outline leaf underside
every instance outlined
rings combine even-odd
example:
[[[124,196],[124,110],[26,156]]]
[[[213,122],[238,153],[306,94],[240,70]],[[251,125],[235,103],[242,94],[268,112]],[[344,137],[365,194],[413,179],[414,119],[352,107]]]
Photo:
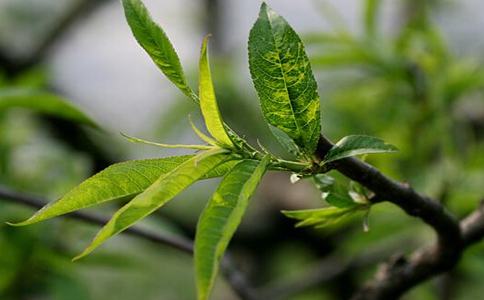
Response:
[[[324,200],[329,204],[336,207],[343,208],[358,205],[349,194],[349,190],[344,186],[336,182],[335,182],[334,178],[324,174],[319,174],[313,177],[313,178],[318,189],[322,191]]]
[[[378,153],[383,153],[387,152],[392,153],[398,151],[396,147],[381,140],[373,137],[361,135],[351,135],[345,137],[335,144],[327,154],[322,162],[326,163],[345,158],[357,155],[365,154]]]
[[[223,179],[201,215],[198,223],[195,244],[195,270],[197,282],[199,300],[207,300],[211,293],[216,277],[219,265],[230,240],[238,227],[249,203],[250,198],[254,192],[266,170],[271,158],[267,155],[262,161],[246,160],[237,164]]]
[[[186,80],[179,58],[172,45],[162,28],[153,21],[148,11],[141,1],[137,0],[122,0],[126,18],[134,36],[143,49],[147,52],[154,62],[170,81],[176,85],[181,91],[196,103],[198,103],[198,98],[189,86]]]
[[[58,200],[50,203],[37,212],[30,218],[23,222],[11,225],[20,226],[32,224],[77,210],[85,208],[108,201],[127,199],[131,199],[142,192],[151,185],[161,176],[171,171],[187,161],[196,157],[196,155],[183,155],[163,158],[138,160],[125,162],[112,165],[88,179],[70,191],[64,196]],[[201,178],[210,178],[223,176],[234,165],[235,161],[229,161],[212,170]]]
[[[92,242],[90,246],[74,259],[78,259],[90,253],[108,239],[124,230],[161,207],[189,186],[201,178],[222,163],[227,160],[228,156],[224,154],[216,154],[201,159],[197,156],[192,157],[178,166],[170,172],[159,177],[153,184],[116,212],[109,222],[101,229]],[[196,160],[198,162],[195,166]]]
[[[91,126],[95,128],[100,128],[97,124],[67,100],[57,95],[48,92],[28,89],[2,89],[0,92],[0,111],[9,108],[23,108],[33,110],[38,112],[73,121],[79,123]]]
[[[315,152],[320,133],[320,103],[316,83],[302,42],[296,33],[285,20],[263,2],[260,12],[259,17],[250,32],[249,41],[249,63],[251,76],[259,96],[263,113],[267,122],[283,131],[293,139],[298,146],[310,154]]]
[[[354,213],[364,208],[363,204],[358,206],[348,207],[343,208],[333,207],[324,208],[293,211],[282,211],[282,213],[288,217],[299,220],[301,221],[296,224],[296,227],[310,226],[314,226],[317,228],[322,228],[336,223],[345,219]]]

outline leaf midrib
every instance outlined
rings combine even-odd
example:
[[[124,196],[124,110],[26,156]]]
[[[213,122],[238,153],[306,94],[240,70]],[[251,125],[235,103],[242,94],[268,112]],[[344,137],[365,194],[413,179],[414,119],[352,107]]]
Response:
[[[287,86],[287,82],[286,73],[283,68],[282,63],[281,56],[281,52],[275,39],[274,34],[273,28],[272,21],[266,11],[266,14],[268,18],[269,25],[271,32],[271,37],[274,43],[274,47],[276,48],[277,52],[278,66],[280,69],[281,73],[283,77],[284,84],[284,88],[288,97],[293,119],[297,129],[299,137],[299,138],[303,139],[301,141],[303,145],[305,144],[304,140],[302,136],[302,132],[295,116],[295,112],[290,94],[289,95],[289,90]]]

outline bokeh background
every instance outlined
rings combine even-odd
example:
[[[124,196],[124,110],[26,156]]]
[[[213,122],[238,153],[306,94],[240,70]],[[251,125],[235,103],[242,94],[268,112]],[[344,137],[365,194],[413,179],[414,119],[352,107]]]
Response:
[[[408,183],[444,203],[459,217],[463,217],[477,206],[484,193],[484,71],[483,2],[476,0],[459,1],[445,0],[267,0],[268,4],[288,20],[304,40],[319,86],[322,107],[323,133],[334,141],[348,134],[366,134],[378,137],[400,148],[399,154],[367,157],[367,161],[394,178]],[[62,120],[20,109],[0,109],[0,187],[54,200],[86,178],[115,162],[138,158],[166,156],[180,152],[127,143],[117,132],[123,132],[145,139],[169,143],[196,142],[197,138],[188,127],[188,114],[201,126],[200,112],[161,73],[132,37],[119,2],[98,0],[0,0],[0,88],[26,88],[53,91],[68,98],[105,128],[103,133]],[[315,300],[348,298],[355,289],[372,276],[378,263],[396,252],[407,253],[434,240],[433,233],[418,220],[407,216],[393,205],[379,204],[372,209],[369,233],[362,232],[361,215],[339,226],[322,230],[294,228],[294,222],[283,217],[279,210],[324,206],[320,194],[309,180],[290,185],[289,174],[268,174],[259,190],[241,227],[229,248],[236,262],[254,285],[270,299]],[[21,220],[29,216],[34,209],[0,198],[0,299],[5,300],[112,300],[176,300],[195,299],[192,258],[186,254],[136,238],[122,235],[113,239],[89,257],[74,263],[70,261],[92,238],[98,227],[62,217],[26,228],[10,228],[4,222]],[[217,95],[225,121],[255,144],[258,138],[266,146],[283,155],[263,122],[256,94],[251,83],[247,61],[247,36],[258,14],[260,0],[189,0],[167,1],[144,0],[154,19],[164,28],[179,54],[192,86],[197,86],[197,64],[201,41],[207,33],[212,33],[210,52]],[[411,291],[404,299],[479,299],[483,293],[484,257],[482,244],[469,249],[456,269]],[[159,212],[143,221],[141,226],[160,232],[193,238],[198,215],[213,191],[216,181],[206,181],[189,189]],[[213,298],[223,300],[238,299],[221,276]],[[89,212],[108,217],[121,203],[103,205]],[[311,284],[294,294],[286,293],[284,288],[301,282]],[[329,280],[324,275],[338,273]],[[333,174],[344,183],[346,178]]]

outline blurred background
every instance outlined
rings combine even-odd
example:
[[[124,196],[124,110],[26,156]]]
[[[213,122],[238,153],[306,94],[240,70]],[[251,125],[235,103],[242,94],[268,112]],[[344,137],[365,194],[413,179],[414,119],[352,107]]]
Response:
[[[348,134],[368,134],[396,145],[400,150],[396,155],[368,156],[367,161],[392,177],[404,182],[442,202],[461,218],[476,207],[484,194],[484,71],[483,2],[476,0],[459,1],[445,0],[267,0],[268,4],[287,19],[305,43],[320,90],[322,110],[323,133],[334,141]],[[188,125],[188,114],[201,126],[200,115],[196,107],[165,78],[132,37],[119,1],[87,0],[0,0],[0,89],[25,88],[52,91],[68,98],[107,130],[100,132],[66,121],[20,109],[0,109],[0,187],[54,200],[88,177],[115,162],[138,158],[167,156],[180,152],[127,143],[117,132],[123,132],[145,139],[168,143],[198,142]],[[375,205],[370,216],[371,232],[363,233],[361,215],[330,229],[294,229],[294,222],[282,216],[279,210],[324,206],[321,195],[309,180],[290,185],[289,174],[269,174],[261,185],[239,230],[229,248],[238,266],[266,299],[318,300],[345,299],[374,274],[377,264],[396,252],[409,253],[416,248],[433,242],[433,233],[418,220],[387,204]],[[89,257],[73,264],[70,259],[87,245],[99,227],[62,217],[26,228],[10,228],[4,222],[23,220],[35,211],[29,207],[0,198],[0,299],[5,300],[112,300],[153,299],[174,300],[195,299],[192,257],[172,249],[124,235],[114,238]],[[283,155],[262,119],[258,100],[249,75],[246,50],[248,33],[258,14],[260,0],[189,0],[167,1],[144,0],[145,4],[173,42],[192,86],[197,86],[197,65],[201,41],[207,33],[212,33],[210,49],[213,75],[219,104],[227,124],[256,144],[257,139],[274,151]],[[480,244],[469,249],[456,269],[411,291],[404,299],[480,299],[484,292],[484,247]],[[193,238],[197,218],[214,189],[216,181],[205,181],[195,185],[157,213],[142,222],[141,226],[160,232]],[[220,275],[213,299],[229,300],[238,298]],[[99,206],[93,213],[108,217],[121,203]],[[332,174],[345,184],[345,178]]]

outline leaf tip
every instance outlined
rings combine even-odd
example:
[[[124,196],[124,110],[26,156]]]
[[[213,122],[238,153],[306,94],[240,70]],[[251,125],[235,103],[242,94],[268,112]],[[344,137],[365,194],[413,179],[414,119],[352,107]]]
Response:
[[[130,136],[122,132],[119,132],[119,134],[130,142],[135,143],[140,142],[135,138]]]
[[[7,225],[15,227],[21,227],[33,224],[38,222],[41,220],[36,219],[35,216],[32,216],[32,217],[24,221],[20,222],[5,222]]]
[[[75,262],[81,259],[82,258],[83,258],[92,252],[93,250],[91,246],[90,246],[87,248],[82,252],[73,258],[71,259],[73,260],[70,261]]]
[[[261,5],[261,11],[265,11],[269,9],[270,9],[270,8],[264,0]]]
[[[28,224],[23,224],[27,222],[25,221],[23,222],[16,223],[10,222],[5,222],[7,225],[15,227],[19,227],[27,225]]]

